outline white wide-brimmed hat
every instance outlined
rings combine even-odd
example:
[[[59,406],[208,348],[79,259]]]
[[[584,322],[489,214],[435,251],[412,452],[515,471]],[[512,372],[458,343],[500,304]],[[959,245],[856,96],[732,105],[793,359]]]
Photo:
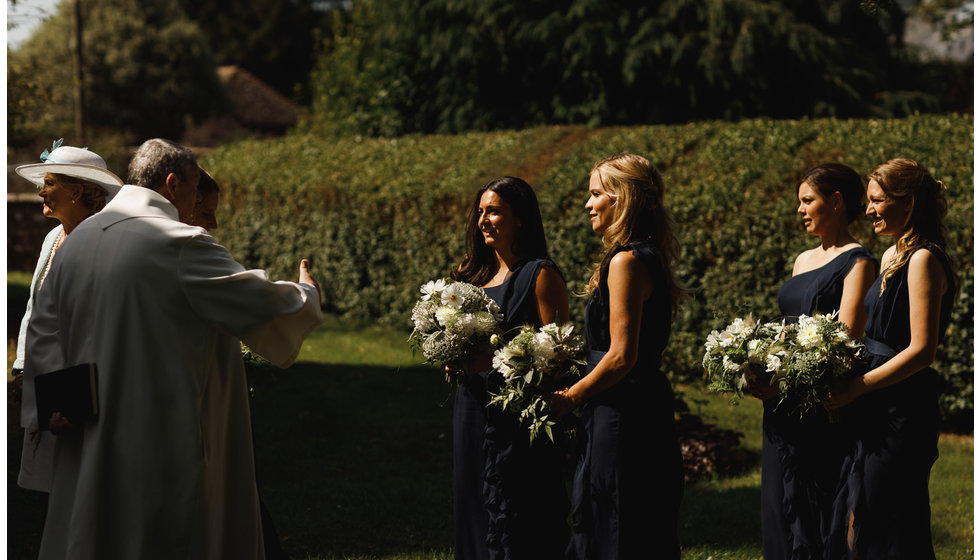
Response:
[[[105,161],[97,154],[86,149],[68,146],[61,146],[57,141],[49,154],[47,150],[40,155],[43,163],[29,164],[19,166],[15,169],[16,173],[37,185],[42,185],[44,173],[55,173],[90,181],[105,188],[108,194],[108,198],[112,198],[120,189],[123,185],[123,181],[117,176],[107,169]]]

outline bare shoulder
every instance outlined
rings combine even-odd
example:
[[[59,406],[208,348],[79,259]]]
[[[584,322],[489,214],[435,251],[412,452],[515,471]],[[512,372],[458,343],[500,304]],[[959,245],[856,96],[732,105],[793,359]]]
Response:
[[[850,269],[844,277],[845,291],[858,288],[862,297],[874,282],[878,272],[875,267],[875,261],[867,258],[859,258],[854,261]]]
[[[645,294],[652,288],[653,280],[650,273],[642,261],[630,251],[621,251],[612,257],[609,264],[609,272],[608,281],[611,290],[614,285],[626,288],[631,291],[637,290]]]
[[[920,248],[913,253],[908,262],[908,279],[910,290],[924,289],[930,291],[937,290],[933,293],[945,294],[949,287],[945,271],[940,258],[927,249]]]
[[[897,250],[895,245],[892,245],[883,253],[881,261],[881,270],[883,271],[888,268],[895,256]]]
[[[629,273],[634,270],[638,270],[643,268],[643,265],[639,258],[634,255],[631,251],[625,250],[619,252],[612,257],[609,264],[609,268],[611,275],[614,271],[620,273]]]
[[[544,287],[560,286],[564,286],[565,283],[563,278],[554,264],[546,261],[541,267],[536,280],[536,288],[540,290]]]
[[[793,275],[799,274],[800,272],[809,269],[808,265],[814,253],[815,249],[809,249],[800,253],[795,259],[793,269]]]
[[[919,248],[914,252],[909,260],[910,273],[917,269],[921,272],[923,271],[934,277],[944,277],[944,271],[940,258],[931,251],[924,248]]]
[[[874,266],[875,262],[869,258],[857,258],[853,264],[851,270],[848,274],[849,276],[853,274],[859,275],[874,274],[876,273]]]

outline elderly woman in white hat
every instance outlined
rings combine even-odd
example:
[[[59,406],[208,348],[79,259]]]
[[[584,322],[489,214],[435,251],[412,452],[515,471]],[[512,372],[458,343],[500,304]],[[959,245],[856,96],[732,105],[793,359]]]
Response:
[[[43,216],[57,219],[60,223],[45,237],[32,281],[26,311],[21,323],[13,371],[19,385],[24,361],[26,332],[32,309],[34,297],[39,289],[64,238],[85,219],[103,208],[106,202],[118,192],[124,183],[109,170],[103,158],[87,149],[61,145],[62,139],[53,143],[51,151],[45,150],[40,157],[43,162],[16,167],[16,172],[36,185],[43,200]],[[41,436],[38,428],[32,384],[28,382],[24,387],[21,414],[21,424],[26,430],[18,484],[25,488],[47,492],[50,485],[53,439],[50,435]]]

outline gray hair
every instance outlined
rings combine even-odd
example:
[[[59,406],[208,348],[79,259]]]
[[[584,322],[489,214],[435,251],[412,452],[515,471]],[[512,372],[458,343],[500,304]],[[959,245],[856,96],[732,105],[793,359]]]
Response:
[[[196,158],[190,150],[170,140],[155,138],[146,141],[138,148],[131,161],[128,170],[128,184],[145,187],[158,192],[164,187],[167,176],[171,173],[178,175],[181,179],[185,179],[198,167]]]

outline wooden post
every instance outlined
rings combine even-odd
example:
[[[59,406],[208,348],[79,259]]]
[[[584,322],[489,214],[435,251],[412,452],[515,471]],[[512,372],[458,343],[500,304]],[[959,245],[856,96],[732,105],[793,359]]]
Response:
[[[83,80],[84,76],[83,71],[82,45],[83,29],[82,19],[81,0],[73,0],[74,8],[74,15],[73,20],[74,24],[73,57],[73,86],[75,110],[75,131],[78,145],[85,145],[84,124],[84,103]]]

